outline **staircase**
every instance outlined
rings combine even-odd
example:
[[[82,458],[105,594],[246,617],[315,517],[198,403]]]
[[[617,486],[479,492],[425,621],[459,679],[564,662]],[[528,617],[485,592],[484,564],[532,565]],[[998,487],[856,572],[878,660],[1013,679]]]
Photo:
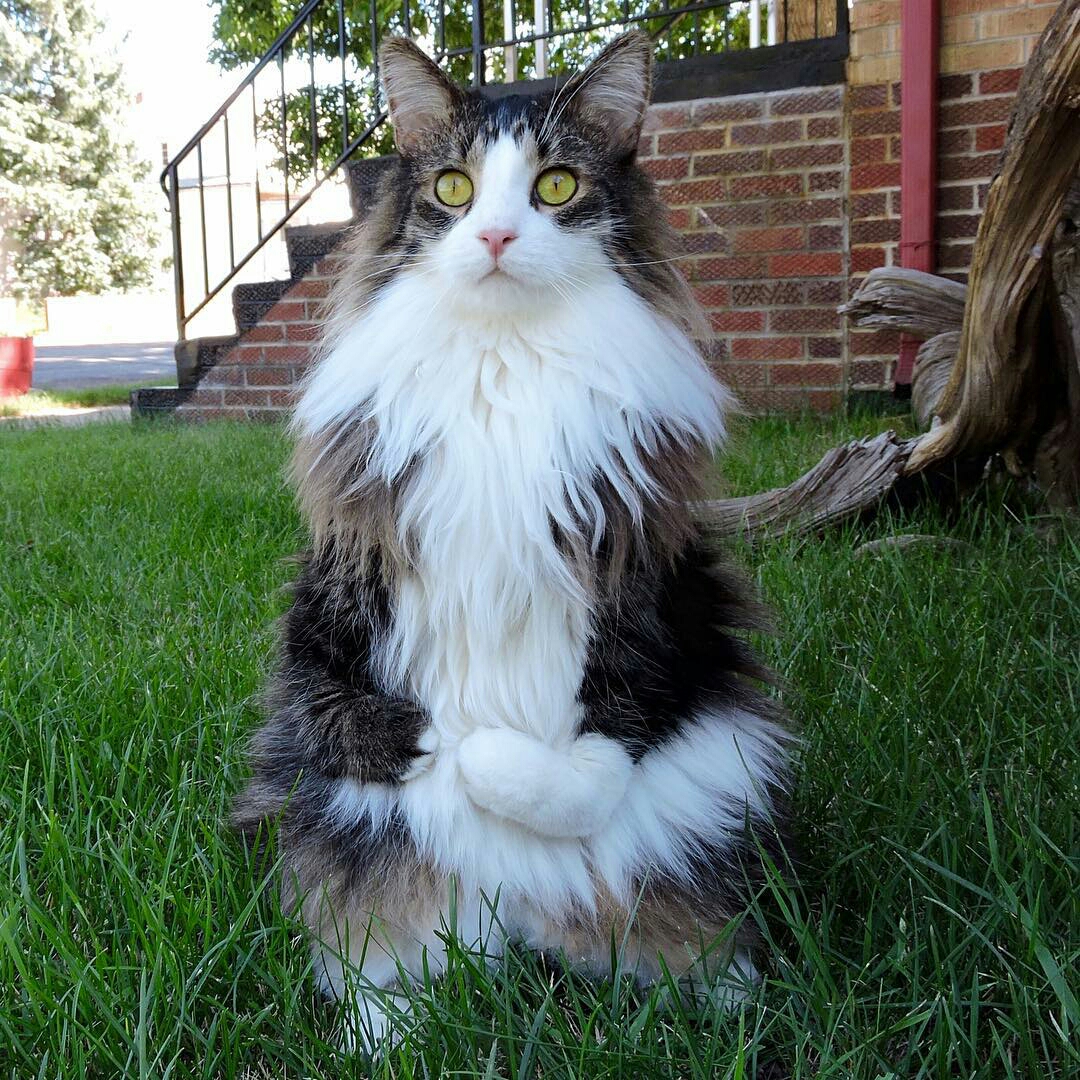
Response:
[[[132,393],[132,410],[139,415],[150,417],[177,413],[187,419],[235,418],[236,419],[280,418],[282,408],[290,403],[292,388],[309,363],[319,324],[319,311],[337,267],[336,250],[365,215],[372,202],[380,176],[394,159],[387,156],[350,161],[345,167],[353,216],[349,221],[316,225],[284,226],[290,276],[286,279],[237,284],[231,292],[235,335],[194,338],[176,343],[177,387],[141,388]]]

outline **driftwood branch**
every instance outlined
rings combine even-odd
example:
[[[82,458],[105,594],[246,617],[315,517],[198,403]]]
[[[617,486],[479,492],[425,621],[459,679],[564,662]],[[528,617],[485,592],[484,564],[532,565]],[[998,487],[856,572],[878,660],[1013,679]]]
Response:
[[[1040,439],[1035,452],[1034,472],[1040,485],[1054,504],[1075,505],[1080,499],[1080,177],[1072,185],[1063,217],[1055,233],[1052,266],[1051,320],[1055,358],[1063,390],[1059,400],[1056,421]]]
[[[901,440],[891,431],[874,437],[860,440],[830,450],[816,466],[789,486],[741,498],[700,502],[694,505],[695,517],[707,532],[720,536],[743,535],[751,538],[784,532],[810,533],[859,515],[876,506],[891,490],[902,473],[914,440]]]
[[[922,430],[930,427],[938,406],[943,390],[949,379],[957,356],[961,337],[959,329],[939,334],[922,343],[918,350],[912,384],[912,411],[918,425]]]
[[[882,267],[871,271],[849,301],[837,309],[859,327],[902,331],[923,340],[946,332],[959,330],[963,322],[967,289],[965,285],[935,275],[900,267]]]

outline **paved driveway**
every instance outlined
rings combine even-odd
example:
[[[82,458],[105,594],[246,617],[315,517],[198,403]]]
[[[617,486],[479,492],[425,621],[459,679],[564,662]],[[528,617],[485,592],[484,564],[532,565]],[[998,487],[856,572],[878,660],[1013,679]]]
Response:
[[[158,343],[60,346],[36,346],[32,385],[35,389],[86,388],[105,385],[128,384],[174,383],[176,372],[172,342]]]

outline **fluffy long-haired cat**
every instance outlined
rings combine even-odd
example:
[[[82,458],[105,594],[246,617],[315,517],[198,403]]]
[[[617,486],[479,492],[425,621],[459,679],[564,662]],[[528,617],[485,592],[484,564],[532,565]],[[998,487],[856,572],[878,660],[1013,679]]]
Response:
[[[626,34],[554,94],[491,100],[461,90],[404,38],[383,44],[381,68],[400,159],[354,246],[334,297],[325,342],[296,410],[295,481],[314,537],[283,624],[280,664],[269,691],[268,718],[253,740],[254,774],[235,815],[247,831],[278,819],[287,895],[313,933],[317,975],[326,993],[351,1000],[355,1027],[369,1046],[386,1030],[385,996],[370,992],[441,968],[447,930],[492,952],[513,939],[596,973],[610,971],[613,940],[625,944],[621,965],[647,983],[666,967],[677,975],[733,983],[755,977],[746,934],[728,925],[743,909],[785,778],[787,736],[777,708],[756,684],[766,674],[739,635],[757,616],[738,579],[718,565],[689,513],[700,471],[721,436],[726,397],[695,345],[695,304],[674,267],[662,204],[634,159],[650,89],[650,44],[642,34]],[[718,971],[705,972],[701,949],[727,930]]]

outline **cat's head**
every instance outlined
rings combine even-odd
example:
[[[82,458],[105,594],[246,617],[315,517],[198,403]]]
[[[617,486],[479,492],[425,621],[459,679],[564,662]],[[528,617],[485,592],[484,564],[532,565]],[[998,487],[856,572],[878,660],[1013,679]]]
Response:
[[[651,43],[644,34],[631,31],[607,45],[594,62],[550,94],[492,99],[459,88],[409,40],[397,37],[384,42],[380,56],[381,73],[402,166],[389,196],[394,211],[386,216],[380,247],[388,259],[400,254],[397,272],[411,266],[431,277],[432,291],[456,304],[513,307],[577,295],[592,276],[617,270],[636,291],[648,298],[670,296],[673,290],[664,214],[651,183],[634,162],[651,83]]]

